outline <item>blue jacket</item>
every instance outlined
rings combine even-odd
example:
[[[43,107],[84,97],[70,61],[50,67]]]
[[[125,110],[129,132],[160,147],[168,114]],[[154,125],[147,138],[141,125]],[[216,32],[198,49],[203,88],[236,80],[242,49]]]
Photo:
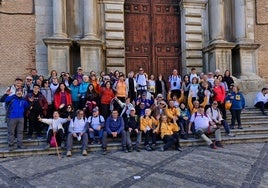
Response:
[[[232,92],[231,93],[227,95],[226,100],[230,100],[232,104],[231,109],[232,110],[241,110],[245,108],[245,99],[242,93],[238,92],[239,93]]]
[[[79,91],[79,86],[74,86],[73,84],[70,86],[71,94],[72,101],[79,101],[79,95],[78,97]]]
[[[22,118],[24,117],[24,113],[27,109],[29,105],[29,104],[24,98],[20,98],[15,95],[11,95],[13,96],[8,96],[5,101],[7,104],[7,106],[9,106],[7,110],[7,117],[11,119],[14,118]],[[11,104],[8,104],[9,103]]]
[[[113,132],[117,132],[119,135],[124,128],[124,122],[123,118],[119,116],[115,122],[113,118],[111,117],[113,116],[109,116],[106,121],[105,124],[105,128],[108,134],[111,134]]]
[[[79,94],[81,94],[81,96],[85,97],[89,84],[88,82],[82,82],[79,86]]]

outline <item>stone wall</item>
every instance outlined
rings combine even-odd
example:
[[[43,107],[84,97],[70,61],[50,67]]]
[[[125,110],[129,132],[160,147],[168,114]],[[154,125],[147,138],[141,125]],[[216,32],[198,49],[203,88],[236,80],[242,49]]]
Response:
[[[256,12],[255,29],[255,42],[261,44],[261,46],[258,50],[258,71],[260,76],[265,79],[266,82],[268,82],[268,68],[267,64],[268,54],[268,14],[267,10],[268,6],[268,1],[266,0],[258,0],[255,5],[257,6],[255,8]]]
[[[0,67],[1,65],[0,74],[0,85],[1,87],[9,85],[13,83],[16,76],[24,77],[28,74],[30,69],[35,67],[35,22],[34,7],[33,0],[20,0],[14,1],[10,0],[6,0],[1,3],[0,8],[0,60]]]

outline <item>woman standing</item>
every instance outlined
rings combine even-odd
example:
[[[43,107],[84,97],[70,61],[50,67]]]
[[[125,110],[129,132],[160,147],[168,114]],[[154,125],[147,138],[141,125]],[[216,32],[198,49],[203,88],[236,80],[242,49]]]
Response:
[[[114,93],[111,87],[111,83],[112,82],[108,81],[105,83],[105,87],[102,87],[101,90],[100,94],[101,96],[101,101],[100,99],[101,107],[101,115],[105,118],[103,119],[107,119],[109,116],[111,112],[110,111],[110,104],[112,100],[115,96],[114,97]]]
[[[161,73],[160,75],[159,73],[158,78],[156,81],[156,95],[160,94],[164,97],[162,98],[166,100],[167,96],[167,92],[168,90],[167,85],[165,79],[164,81]]]
[[[59,86],[56,91],[54,95],[54,105],[56,110],[60,109],[67,106],[68,105],[72,105],[71,94],[70,90],[69,89],[64,83],[60,83]]]
[[[232,117],[231,120],[231,124],[230,128],[234,130],[235,124],[236,119],[238,124],[238,129],[243,129],[243,127],[241,125],[241,120],[240,115],[241,117],[241,112],[245,107],[245,99],[242,93],[240,91],[239,93],[239,88],[237,86],[233,86],[232,91],[226,98],[226,100],[230,100],[232,104],[231,108],[230,109]]]

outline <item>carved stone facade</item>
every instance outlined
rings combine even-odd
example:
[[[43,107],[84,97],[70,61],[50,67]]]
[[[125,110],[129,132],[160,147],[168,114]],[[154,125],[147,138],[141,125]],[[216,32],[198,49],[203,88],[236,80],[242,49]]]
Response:
[[[16,1],[4,0],[0,6],[0,24],[5,23],[5,27],[0,27],[1,47],[0,45],[1,68],[9,64],[15,74],[8,75],[4,67],[1,71],[1,75],[5,75],[0,81],[1,85],[7,85],[13,82],[13,76],[25,76],[30,68],[37,68],[39,74],[48,75],[51,70],[74,72],[78,66],[82,66],[86,72],[93,70],[99,72],[103,70],[115,70],[126,71],[125,32],[125,20],[124,13],[126,0],[34,0],[20,0]],[[219,69],[223,72],[229,68],[238,79],[237,81],[245,92],[254,92],[264,85],[263,78],[268,80],[268,69],[266,61],[268,57],[268,15],[267,11],[268,4],[267,0],[177,0],[180,4],[181,50],[181,68],[182,74],[187,74],[192,67],[196,67],[200,73]],[[18,41],[28,44],[21,49],[21,60],[16,60],[18,53],[9,53],[8,49],[16,48]],[[28,28],[20,40],[13,40],[17,35],[15,31],[23,31],[24,26]],[[24,13],[15,15],[5,14],[10,11],[14,13]],[[34,12],[28,8],[33,5]]]

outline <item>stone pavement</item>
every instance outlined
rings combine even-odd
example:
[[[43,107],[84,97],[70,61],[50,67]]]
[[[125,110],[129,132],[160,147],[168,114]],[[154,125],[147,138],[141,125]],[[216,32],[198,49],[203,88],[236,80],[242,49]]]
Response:
[[[60,161],[55,155],[43,155],[27,157],[14,157],[0,159],[0,187],[65,187],[112,187],[116,188],[121,187],[128,187],[137,188],[142,187],[146,188],[169,187],[205,187],[238,187],[245,188],[250,187],[254,188],[258,187],[263,188],[268,187],[268,143],[257,143],[253,144],[241,144],[227,145],[222,149],[213,150],[205,146],[189,147],[184,148],[183,152],[174,151],[158,152],[160,151],[148,152],[144,150],[140,152],[124,153],[121,151],[111,151],[105,156],[101,155],[101,151],[90,152],[88,156],[84,157],[79,153],[73,153],[72,157],[68,158],[64,156]]]

